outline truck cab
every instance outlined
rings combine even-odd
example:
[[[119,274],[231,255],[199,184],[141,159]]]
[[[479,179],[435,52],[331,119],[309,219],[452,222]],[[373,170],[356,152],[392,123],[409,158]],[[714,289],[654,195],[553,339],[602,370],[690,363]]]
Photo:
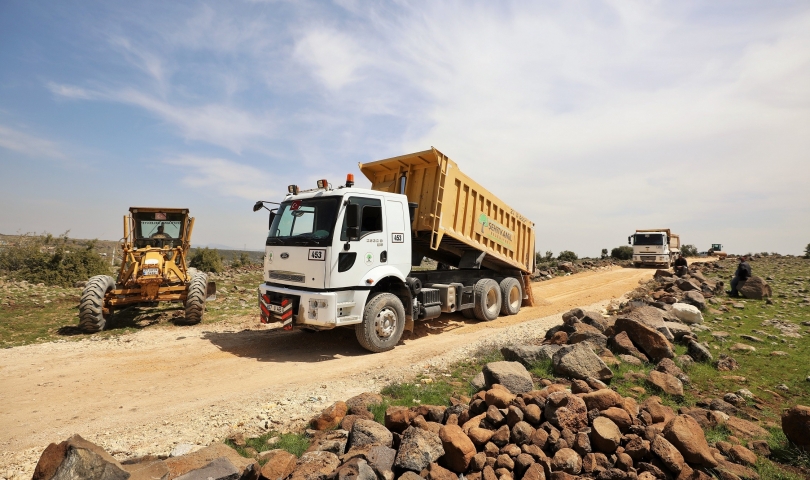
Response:
[[[411,242],[407,196],[343,186],[336,189],[325,187],[298,193],[296,186],[271,214],[266,246],[264,281],[259,290],[262,314],[266,321],[281,321],[284,326],[291,326],[294,316],[301,327],[317,330],[357,324],[362,321],[362,311],[370,292],[382,283],[395,281],[404,284],[411,267]]]
[[[674,262],[680,255],[680,245],[679,236],[671,233],[668,229],[655,229],[651,230],[637,230],[636,233],[628,237],[628,244],[633,246],[633,262],[636,267],[649,266],[663,266],[666,268],[670,268]]]

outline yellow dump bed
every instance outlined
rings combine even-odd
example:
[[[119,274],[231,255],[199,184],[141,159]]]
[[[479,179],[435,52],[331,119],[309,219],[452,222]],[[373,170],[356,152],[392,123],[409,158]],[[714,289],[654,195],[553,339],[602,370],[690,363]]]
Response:
[[[418,204],[412,224],[414,252],[457,267],[462,258],[481,252],[487,253],[481,265],[497,271],[517,270],[530,274],[534,268],[535,246],[534,224],[462,172],[456,163],[434,148],[424,151],[359,165],[361,172],[371,181],[373,190],[405,194],[410,202]],[[403,176],[405,188],[402,193]]]

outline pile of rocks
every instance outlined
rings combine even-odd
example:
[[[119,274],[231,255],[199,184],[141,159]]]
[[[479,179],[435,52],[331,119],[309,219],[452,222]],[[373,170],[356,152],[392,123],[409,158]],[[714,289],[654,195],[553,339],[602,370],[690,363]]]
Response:
[[[683,383],[689,383],[689,377],[681,370],[695,362],[713,362],[719,370],[733,370],[737,368],[735,360],[725,357],[715,362],[714,358],[706,344],[700,343],[692,330],[702,329],[703,318],[699,308],[683,303],[675,303],[668,311],[648,305],[630,305],[617,315],[606,317],[597,312],[574,309],[562,315],[563,324],[547,330],[545,345],[519,347],[513,351],[505,350],[504,356],[527,364],[543,360],[551,361],[555,373],[561,376],[582,380],[590,377],[607,382],[614,376],[610,367],[622,362],[638,366],[648,363],[654,364],[655,368],[647,377],[648,382],[669,395],[683,396]],[[674,342],[680,342],[688,347],[688,355],[675,356]]]
[[[612,390],[603,382],[593,378],[575,381],[542,379],[538,388],[522,363],[506,361],[487,364],[482,371],[484,387],[471,398],[450,399],[451,406],[387,407],[383,425],[374,421],[368,406],[382,403],[380,395],[366,393],[332,405],[310,421],[312,442],[307,452],[299,458],[281,449],[256,453],[253,459],[244,458],[222,443],[188,453],[180,452],[168,458],[146,457],[119,463],[102,449],[76,435],[59,444],[51,444],[43,453],[32,478],[39,480],[72,478],[139,479],[160,479],[375,480],[497,480],[640,479],[710,479],[710,470],[729,480],[759,478],[750,467],[757,461],[757,454],[769,455],[766,442],[751,441],[745,447],[736,436],[710,446],[702,429],[724,424],[739,437],[764,435],[764,431],[755,424],[719,412],[695,408],[682,408],[677,412],[662,403],[659,397],[650,397],[641,404]]]
[[[578,260],[575,262],[562,262],[543,264],[539,265],[531,277],[533,281],[540,281],[552,279],[556,276],[577,273],[585,271],[594,271],[608,269],[617,265],[612,259],[595,259],[593,260]]]

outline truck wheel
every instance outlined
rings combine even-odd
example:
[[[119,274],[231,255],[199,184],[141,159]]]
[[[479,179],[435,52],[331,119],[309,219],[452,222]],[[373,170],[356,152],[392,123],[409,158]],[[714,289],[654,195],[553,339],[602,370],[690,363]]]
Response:
[[[197,273],[192,276],[185,303],[185,318],[182,324],[188,325],[192,325],[200,323],[204,315],[207,286],[207,276],[203,273]]]
[[[474,308],[470,308],[466,309],[460,311],[464,317],[464,318],[471,319],[475,319],[476,317],[475,318]]]
[[[94,333],[105,329],[108,320],[111,315],[105,316],[103,312],[105,295],[109,291],[115,287],[115,281],[112,277],[104,275],[99,275],[90,278],[84,289],[80,300],[79,313],[79,328],[86,333]]]
[[[521,307],[523,299],[523,292],[522,287],[519,281],[512,277],[507,277],[500,282],[500,286],[502,302],[500,313],[505,316],[517,314]]]
[[[482,321],[491,321],[497,318],[501,309],[502,298],[501,291],[499,284],[492,279],[482,279],[475,283],[474,290],[475,305],[474,310],[476,318]]]
[[[405,321],[405,312],[401,300],[391,293],[378,293],[368,300],[363,313],[363,321],[355,326],[355,332],[358,341],[363,348],[375,353],[387,351],[393,349],[399,341],[403,333]]]

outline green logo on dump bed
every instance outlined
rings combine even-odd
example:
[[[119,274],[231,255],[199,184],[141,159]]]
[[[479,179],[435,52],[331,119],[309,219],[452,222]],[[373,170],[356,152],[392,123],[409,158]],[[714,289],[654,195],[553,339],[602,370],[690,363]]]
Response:
[[[478,218],[478,222],[481,226],[481,234],[485,237],[506,248],[509,250],[513,251],[514,232],[513,232],[490,218],[482,212]]]

